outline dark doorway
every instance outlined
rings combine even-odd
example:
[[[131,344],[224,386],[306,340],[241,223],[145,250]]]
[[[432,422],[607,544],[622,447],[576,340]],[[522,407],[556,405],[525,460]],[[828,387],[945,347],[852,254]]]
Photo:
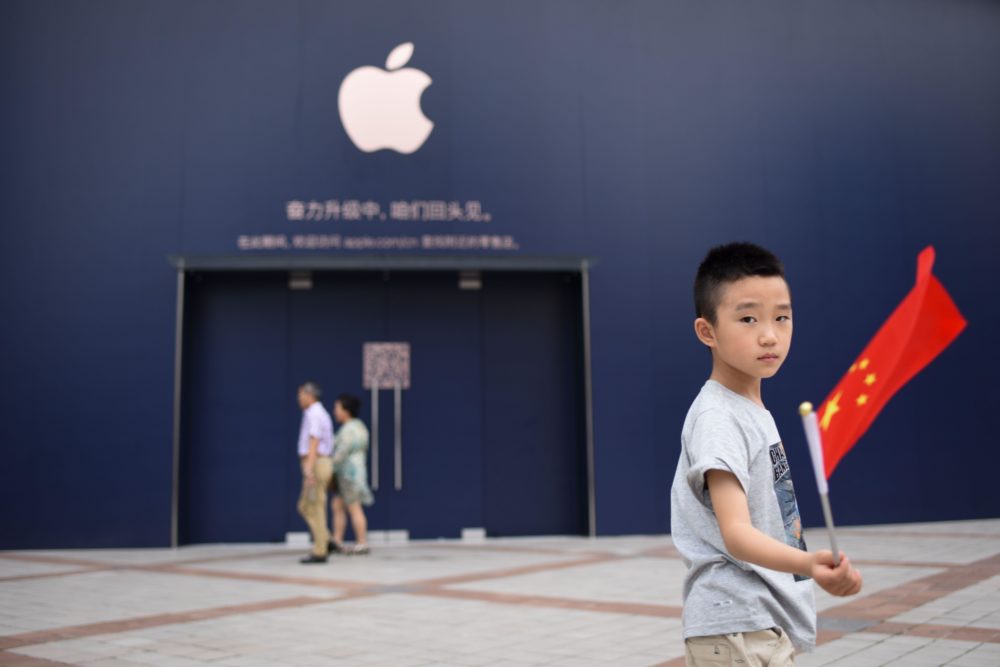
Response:
[[[380,462],[376,503],[368,512],[372,530],[407,530],[412,538],[459,537],[462,528],[485,527],[489,535],[585,534],[587,508],[579,274],[560,272],[483,272],[481,289],[459,289],[458,273],[430,271],[377,272],[345,271],[313,272],[311,289],[290,289],[287,272],[191,272],[187,281],[180,487],[180,542],[281,541],[286,532],[305,530],[294,508],[300,484],[294,448],[299,416],[294,389],[308,378],[324,386],[323,404],[329,407],[338,393],[346,391],[363,398],[362,419],[371,426],[370,394],[362,387],[362,346],[365,342],[397,341],[411,344],[412,387],[402,393],[402,459],[395,461],[393,392],[380,392]],[[396,489],[396,463],[401,463],[401,488]]]

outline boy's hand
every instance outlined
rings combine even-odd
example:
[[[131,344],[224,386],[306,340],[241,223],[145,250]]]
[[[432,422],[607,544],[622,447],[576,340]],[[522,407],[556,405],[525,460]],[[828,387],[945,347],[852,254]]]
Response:
[[[839,596],[847,596],[856,594],[861,591],[863,581],[860,571],[853,568],[844,553],[840,551],[840,564],[835,566],[832,551],[822,550],[811,554],[812,558],[811,576],[821,588],[832,595]]]

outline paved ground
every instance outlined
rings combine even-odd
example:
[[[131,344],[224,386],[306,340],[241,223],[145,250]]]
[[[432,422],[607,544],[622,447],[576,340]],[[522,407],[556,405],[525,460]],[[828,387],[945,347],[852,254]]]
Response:
[[[491,665],[684,665],[679,615],[683,567],[667,536],[589,540],[577,538],[499,540],[478,544],[431,542],[381,546],[369,557],[342,557],[320,566],[299,566],[297,551],[274,545],[202,546],[171,550],[0,552],[0,665],[184,666],[197,665]],[[797,661],[802,666],[949,665],[1000,667],[1000,520],[843,529],[841,544],[863,570],[867,587],[861,596],[844,601],[819,594],[821,647]],[[806,536],[820,546],[822,533]]]

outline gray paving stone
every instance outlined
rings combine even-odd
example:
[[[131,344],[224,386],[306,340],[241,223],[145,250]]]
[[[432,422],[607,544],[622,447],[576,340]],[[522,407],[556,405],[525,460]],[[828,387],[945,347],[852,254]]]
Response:
[[[673,615],[680,603],[684,569],[668,537],[503,539],[470,546],[453,541],[382,546],[366,559],[332,559],[328,565],[306,569],[294,562],[299,552],[269,545],[208,546],[167,550],[44,551],[41,562],[0,558],[0,638],[152,616],[152,626],[133,629],[124,626],[71,639],[52,635],[9,650],[16,654],[93,667],[303,666],[335,664],[410,667],[437,665],[464,667],[543,665],[653,665],[683,656],[682,623]],[[1000,520],[844,529],[843,546],[855,561],[879,561],[862,567],[867,581],[861,598],[875,596],[912,581],[1000,553]],[[877,621],[844,614],[822,619],[821,628],[848,633],[797,659],[800,667],[911,665],[1000,666],[1000,644],[936,638],[933,634],[889,635],[864,631]],[[1000,630],[1000,578],[999,574],[922,604],[885,621],[950,625],[982,631]],[[105,564],[110,570],[65,573],[80,567],[54,563],[59,557]],[[818,594],[819,610],[842,605],[846,600]],[[823,546],[825,534],[811,530],[806,537],[816,549]],[[213,617],[199,617],[201,610],[232,607]],[[162,571],[173,565],[197,569],[200,573]],[[339,599],[354,590],[364,595]]]

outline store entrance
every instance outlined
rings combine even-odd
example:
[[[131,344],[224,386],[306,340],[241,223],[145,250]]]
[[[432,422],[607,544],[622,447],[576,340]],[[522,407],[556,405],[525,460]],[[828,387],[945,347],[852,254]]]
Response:
[[[367,342],[406,342],[411,350],[411,386],[402,391],[398,414],[392,390],[379,393],[376,503],[367,510],[370,530],[407,530],[411,538],[459,537],[463,528],[485,528],[489,535],[583,534],[588,530],[579,273],[559,272],[484,272],[463,290],[456,272],[418,271],[371,272],[347,271],[314,272],[291,289],[288,272],[192,272],[187,278],[181,444],[179,534],[181,543],[275,541],[306,527],[294,510],[300,483],[295,447],[300,415],[295,400],[296,386],[310,379],[324,388],[323,404],[329,408],[339,392],[353,393],[364,401],[361,417],[372,430],[371,393],[363,387],[362,348]]]

